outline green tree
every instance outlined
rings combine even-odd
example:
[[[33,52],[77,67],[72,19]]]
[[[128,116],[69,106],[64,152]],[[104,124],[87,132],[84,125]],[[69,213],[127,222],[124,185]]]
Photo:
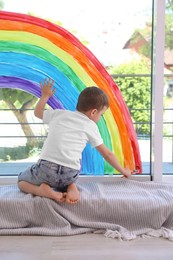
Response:
[[[21,125],[21,127],[24,133],[27,139],[27,146],[32,147],[34,147],[36,144],[36,139],[34,138],[27,137],[28,136],[34,136],[34,133],[32,129],[28,123],[27,116],[27,110],[31,108],[35,103],[37,99],[36,97],[29,94],[23,91],[22,91],[15,89],[7,89],[3,88],[5,89],[1,89],[1,92],[0,101],[3,101],[8,108],[11,109],[18,121]]]
[[[173,0],[167,0],[166,3],[166,8],[167,10],[171,10],[173,13]]]
[[[173,47],[173,0],[167,0],[166,3],[165,21],[165,47],[171,49],[172,51]]]
[[[4,7],[4,1],[0,0],[0,9],[1,11]]]
[[[165,47],[170,49],[171,51],[173,48],[173,12],[172,12],[168,14],[167,14],[165,18]]]
[[[150,121],[150,110],[149,112],[150,104],[150,93],[151,81],[149,76],[145,76],[150,74],[150,65],[148,61],[140,60],[142,61],[133,61],[127,64],[123,64],[117,67],[111,68],[109,69],[109,73],[111,74],[119,88],[128,107],[134,123],[139,123],[136,130],[138,134],[150,134],[150,128],[148,124]],[[130,76],[122,77],[117,75],[123,75],[123,74],[128,75]],[[145,75],[143,76],[135,76],[140,74]]]

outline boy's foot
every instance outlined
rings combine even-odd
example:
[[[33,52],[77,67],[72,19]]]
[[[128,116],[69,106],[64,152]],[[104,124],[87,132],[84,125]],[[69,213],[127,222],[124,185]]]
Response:
[[[66,198],[66,203],[71,204],[76,204],[79,200],[80,195],[78,190],[75,184],[70,184],[67,189]]]
[[[38,187],[40,188],[40,192],[44,194],[44,197],[47,197],[54,200],[58,202],[63,202],[65,201],[65,197],[63,193],[61,192],[54,191],[50,186],[45,183],[43,183]]]

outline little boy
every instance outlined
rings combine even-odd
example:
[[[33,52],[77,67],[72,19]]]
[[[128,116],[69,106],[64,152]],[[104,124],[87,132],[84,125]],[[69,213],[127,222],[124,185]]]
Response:
[[[80,162],[83,151],[87,143],[89,143],[98,150],[105,160],[126,177],[128,177],[132,174],[130,170],[121,166],[116,157],[104,144],[96,124],[109,106],[108,96],[98,87],[89,87],[84,89],[79,96],[76,111],[72,111],[56,109],[54,110],[51,109],[45,110],[45,106],[48,100],[54,93],[56,89],[52,89],[54,81],[50,79],[45,79],[44,84],[40,83],[42,94],[35,108],[34,112],[35,116],[43,120],[43,122],[49,126],[49,132],[46,140],[43,146],[38,162],[19,174],[18,179],[18,186],[21,191],[35,195],[52,199],[59,202],[65,201],[70,204],[78,203],[80,195],[77,187],[75,183],[79,175],[80,169]]]

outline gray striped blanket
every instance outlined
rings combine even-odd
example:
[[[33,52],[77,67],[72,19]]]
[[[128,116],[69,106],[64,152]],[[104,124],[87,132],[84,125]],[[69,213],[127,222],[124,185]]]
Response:
[[[0,235],[40,235],[57,236],[72,235],[89,232],[97,232],[104,233],[105,236],[127,240],[134,239],[138,236],[151,236],[164,237],[173,240],[173,185],[169,184],[150,182],[142,182],[125,179],[121,179],[113,183],[84,183],[78,185],[80,192],[80,202],[75,205],[69,205],[65,203],[58,203],[49,199],[22,193],[18,189],[17,185],[0,186]]]

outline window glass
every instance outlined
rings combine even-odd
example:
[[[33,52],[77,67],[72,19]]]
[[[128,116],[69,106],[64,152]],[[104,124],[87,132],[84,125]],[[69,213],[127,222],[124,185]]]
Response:
[[[165,64],[164,79],[164,104],[163,125],[163,173],[166,174],[172,174],[173,172],[173,1],[166,1],[165,20],[165,47],[164,60]]]
[[[67,0],[61,1],[57,8],[57,0],[37,0],[37,2],[32,0],[13,0],[5,0],[2,10],[29,14],[46,19],[62,26],[66,29],[74,34],[98,59],[112,76],[122,93],[124,99],[129,109],[137,135],[140,149],[143,168],[143,174],[150,174],[150,136],[151,82],[151,53],[152,31],[152,0],[141,1],[137,0],[125,1],[121,1],[109,0],[105,1],[91,0],[86,1],[74,0],[73,1]],[[29,94],[19,90],[10,90],[9,96],[9,89],[0,89],[0,139],[1,143],[0,148],[0,175],[15,175],[34,162],[38,159],[39,153],[47,133],[47,129],[45,125],[33,115],[33,111],[37,98]],[[168,87],[165,96],[165,120],[171,121],[169,114],[172,114],[170,102],[173,90],[171,88],[171,77],[166,77],[165,81]],[[172,142],[172,124],[166,123],[165,134],[165,138],[166,144]],[[169,163],[173,159],[169,159]]]

